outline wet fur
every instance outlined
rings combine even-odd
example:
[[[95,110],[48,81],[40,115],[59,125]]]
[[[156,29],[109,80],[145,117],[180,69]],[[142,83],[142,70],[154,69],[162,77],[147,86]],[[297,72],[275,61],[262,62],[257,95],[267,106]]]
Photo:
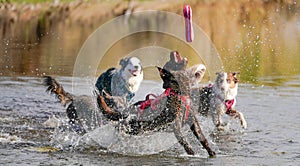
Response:
[[[171,125],[178,141],[184,148],[187,153],[191,155],[195,154],[191,146],[187,141],[183,134],[182,128],[184,124],[190,125],[190,128],[193,133],[207,151],[210,156],[215,156],[215,152],[211,150],[207,141],[201,130],[199,123],[196,117],[197,112],[191,109],[187,120],[184,120],[184,115],[187,110],[184,103],[178,95],[182,96],[189,97],[191,89],[190,82],[187,71],[184,70],[173,72],[172,73],[164,69],[158,68],[161,77],[163,81],[163,88],[165,89],[170,88],[173,93],[166,97],[165,96],[165,100],[160,100],[163,102],[158,104],[159,110],[154,110],[160,112],[155,116],[149,120],[145,120],[138,118],[126,119],[120,123],[120,128],[122,128],[129,134],[135,135],[141,133],[148,131],[154,131],[159,128]],[[111,108],[106,104],[103,96],[100,96],[101,100],[101,106],[105,109],[107,113],[117,112]],[[150,106],[147,111],[153,111]],[[134,108],[130,108],[128,109],[135,110]]]
[[[245,119],[242,113],[237,111],[234,108],[236,103],[235,101],[231,108],[228,112],[226,109],[225,101],[234,99],[236,102],[236,100],[238,85],[237,73],[235,72],[231,73],[219,72],[221,73],[217,73],[217,77],[215,83],[211,86],[213,87],[204,87],[200,89],[200,94],[198,99],[200,104],[199,103],[199,107],[198,112],[203,115],[206,116],[210,115],[212,118],[215,125],[221,130],[223,125],[222,121],[222,117],[225,113],[233,118],[239,118],[242,126],[244,128],[248,127]]]
[[[107,70],[107,71],[100,75],[98,79],[96,84],[97,92],[100,96],[108,96],[104,98],[104,99],[108,106],[116,109],[114,110],[124,110],[135,94],[139,88],[141,83],[143,79],[143,71],[142,66],[139,59],[134,57],[130,57],[128,58],[124,58],[120,61],[121,69],[111,68]],[[100,103],[104,100],[98,97],[97,98],[98,107],[106,118],[113,121],[117,121],[120,119],[126,118],[128,116],[126,112],[120,112],[116,111],[116,112],[107,113]],[[129,71],[136,70],[136,75],[132,75]]]
[[[44,76],[44,85],[47,86],[47,92],[50,92],[50,94],[54,94],[58,99],[61,104],[66,107],[66,113],[70,123],[78,133],[85,133],[86,131],[90,131],[100,126],[100,122],[102,122],[101,116],[99,113],[94,97],[85,95],[77,96],[71,94],[65,91],[62,85],[58,83],[55,79],[49,76]]]

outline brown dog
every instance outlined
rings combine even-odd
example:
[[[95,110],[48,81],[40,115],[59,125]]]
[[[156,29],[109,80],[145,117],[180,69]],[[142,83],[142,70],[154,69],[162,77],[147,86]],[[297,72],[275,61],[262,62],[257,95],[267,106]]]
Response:
[[[238,87],[238,83],[237,72],[228,73],[224,72],[219,72],[221,73],[217,73],[217,77],[215,83],[200,89],[200,97],[198,98],[199,102],[199,107],[198,111],[203,115],[208,116],[206,115],[211,115],[213,119],[214,124],[221,130],[223,125],[222,121],[222,117],[225,113],[233,118],[239,118],[242,126],[243,128],[247,128],[247,124],[245,119],[242,113],[235,110],[234,108],[236,104],[236,99]]]
[[[194,111],[191,106],[190,91],[191,93],[190,79],[188,74],[186,70],[176,71],[170,72],[164,69],[158,67],[159,72],[161,77],[163,81],[163,87],[166,91],[156,99],[160,100],[145,101],[128,108],[135,111],[126,111],[129,112],[136,112],[136,114],[141,110],[139,109],[144,109],[144,112],[148,112],[149,114],[141,115],[137,118],[127,119],[120,123],[121,127],[129,134],[135,135],[141,133],[148,131],[153,131],[159,128],[172,125],[175,135],[179,142],[184,148],[187,153],[191,155],[195,154],[191,146],[187,141],[182,132],[182,128],[184,124],[188,124],[191,130],[196,137],[207,151],[210,156],[215,156],[215,152],[210,148],[208,143],[206,139],[201,130],[201,128],[196,117],[197,112]],[[105,103],[105,99],[103,96],[99,96],[101,100],[101,105],[104,109],[107,114],[114,114],[115,112],[119,112],[110,107]]]
[[[178,51],[171,51],[170,54],[170,60],[165,64],[163,68],[167,70],[172,71],[185,70],[187,66],[187,58],[185,58],[181,57],[181,56]]]

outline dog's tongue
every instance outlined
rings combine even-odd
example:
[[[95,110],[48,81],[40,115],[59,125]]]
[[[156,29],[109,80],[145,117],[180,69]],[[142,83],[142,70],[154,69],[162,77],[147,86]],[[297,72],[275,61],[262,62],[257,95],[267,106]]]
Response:
[[[129,71],[133,76],[137,76],[139,71],[137,70],[129,70]]]

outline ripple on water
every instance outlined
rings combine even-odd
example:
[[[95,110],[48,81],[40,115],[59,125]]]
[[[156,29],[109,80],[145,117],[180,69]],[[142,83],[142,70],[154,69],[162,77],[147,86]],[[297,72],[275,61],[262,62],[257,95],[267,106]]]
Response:
[[[190,156],[184,156],[185,153],[182,147],[177,143],[168,150],[154,155],[128,156],[125,152],[147,154],[143,152],[144,146],[133,146],[126,149],[126,143],[131,143],[136,145],[144,143],[138,140],[133,143],[124,138],[119,146],[106,145],[112,149],[106,149],[102,147],[97,147],[97,140],[91,141],[90,147],[86,148],[77,144],[81,141],[88,144],[88,141],[73,133],[66,132],[58,134],[51,128],[44,126],[44,122],[54,115],[59,119],[66,120],[65,109],[58,103],[54,97],[47,94],[40,78],[6,78],[0,77],[0,89],[2,97],[0,99],[0,150],[1,156],[0,163],[7,163],[7,158],[9,158],[11,164],[28,162],[40,164],[49,162],[61,164],[80,163],[88,163],[83,160],[99,163],[128,163],[137,162],[154,163],[148,159],[154,160],[166,160],[168,164],[197,163],[214,164],[218,163],[222,164],[241,165],[245,164],[254,165],[260,163],[280,165],[284,162],[294,166],[300,156],[299,151],[299,120],[300,116],[298,106],[300,90],[298,86],[300,82],[298,77],[280,86],[261,86],[245,84],[240,85],[238,98],[237,109],[243,112],[250,128],[246,130],[241,130],[238,121],[234,121],[227,119],[229,122],[228,130],[215,136],[209,136],[213,130],[211,121],[204,118],[199,119],[203,130],[213,148],[219,154],[217,158],[211,159],[206,159],[207,155],[199,143],[193,136],[189,136],[189,139],[197,151],[198,156],[194,158]],[[52,158],[35,148],[50,146],[64,150],[58,153],[50,151]],[[59,81],[64,85],[66,89],[72,89],[72,78],[59,77]],[[142,85],[144,89],[155,89],[158,94],[160,89],[155,88],[156,84],[152,82],[148,84]],[[77,80],[80,84],[84,85],[86,80],[81,81]],[[142,93],[138,95],[142,98],[145,96]],[[17,154],[22,155],[18,160]],[[164,138],[158,138],[163,140],[166,136],[160,135]],[[206,161],[202,161],[203,157]],[[3,157],[6,157],[5,162]]]

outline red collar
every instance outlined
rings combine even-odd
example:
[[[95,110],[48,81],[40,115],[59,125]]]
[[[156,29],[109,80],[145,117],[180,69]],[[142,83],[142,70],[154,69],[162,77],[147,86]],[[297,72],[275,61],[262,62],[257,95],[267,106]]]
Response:
[[[235,103],[235,99],[231,99],[233,100],[226,100],[224,101],[226,108],[226,114],[229,114],[232,109],[233,104]],[[221,100],[224,100],[224,98],[219,94],[218,93],[215,97]],[[213,85],[214,84],[209,84],[207,87],[207,88],[212,89]]]
[[[171,95],[177,96],[180,100],[181,101],[183,101],[186,107],[185,115],[184,120],[187,121],[189,116],[191,101],[190,97],[188,96],[186,96],[180,95],[172,91],[171,88],[167,88],[161,95],[157,96],[153,94],[149,94],[146,96],[146,100],[141,103],[139,108],[138,111],[139,116],[142,115],[143,112],[146,108],[151,107],[152,110],[157,110],[158,108],[156,107],[164,97],[167,97]],[[155,98],[154,99],[150,99],[151,96]]]

